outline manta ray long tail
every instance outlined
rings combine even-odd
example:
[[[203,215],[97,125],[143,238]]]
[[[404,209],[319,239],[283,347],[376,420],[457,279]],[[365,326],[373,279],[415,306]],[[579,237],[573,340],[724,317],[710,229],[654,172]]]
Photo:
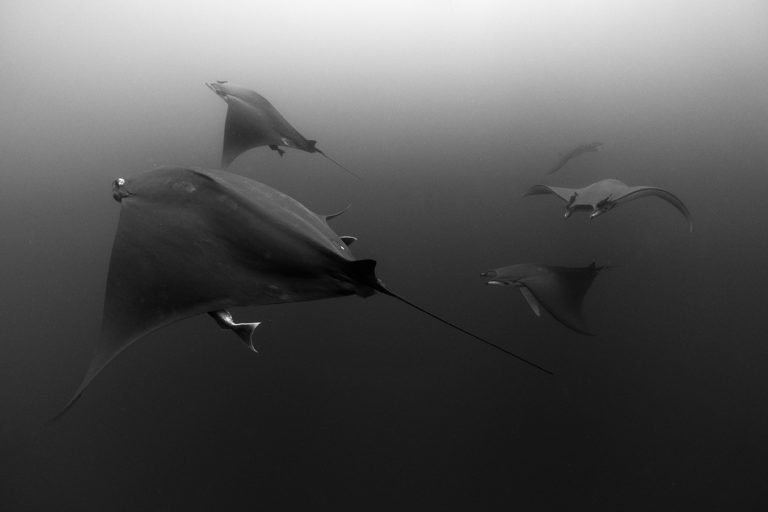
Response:
[[[516,354],[467,330],[407,300],[392,292],[379,283],[375,288],[377,291],[394,298],[407,305],[439,321],[444,324],[502,352],[547,374],[552,375],[554,373],[539,365]]]
[[[363,181],[361,177],[352,171],[342,165],[337,161],[320,150],[315,147],[316,152],[317,152],[343,170],[357,179]]]

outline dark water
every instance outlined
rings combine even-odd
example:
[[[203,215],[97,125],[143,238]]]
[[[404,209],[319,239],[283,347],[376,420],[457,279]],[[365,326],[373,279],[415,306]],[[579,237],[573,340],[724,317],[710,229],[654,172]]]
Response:
[[[758,509],[765,504],[768,350],[765,346],[768,159],[768,10],[763,2],[620,2],[488,3],[284,4],[224,3],[192,9],[184,3],[112,5],[93,2],[51,2],[44,8],[9,0],[0,7],[1,130],[0,145],[0,326],[0,510],[193,510],[335,506],[342,509],[555,509],[586,507],[603,510]],[[225,106],[202,83],[229,79],[263,93],[309,139],[365,178],[359,184],[316,155],[255,150],[240,157],[231,169],[285,191],[320,213],[353,207],[333,223],[338,233],[359,236],[354,253],[379,260],[379,274],[393,290],[555,371],[547,377],[386,297],[350,298],[236,311],[238,318],[263,321],[258,333],[267,349],[257,357],[203,316],[180,322],[143,339],[111,364],[69,414],[48,430],[41,426],[68,400],[86,368],[98,332],[109,253],[119,211],[111,196],[111,181],[165,163],[214,167],[219,157]],[[592,261],[616,266],[598,277],[584,304],[587,321],[598,336],[588,338],[567,330],[548,316],[536,318],[515,290],[484,286],[480,271],[520,262],[584,266]],[[552,197],[520,197],[534,183],[577,187],[608,177],[667,188],[681,197],[694,215],[694,233],[670,206],[652,198],[631,203],[591,222],[580,214],[563,221],[562,204]],[[592,140],[605,143],[603,152],[583,155],[553,176],[544,175],[560,152]]]

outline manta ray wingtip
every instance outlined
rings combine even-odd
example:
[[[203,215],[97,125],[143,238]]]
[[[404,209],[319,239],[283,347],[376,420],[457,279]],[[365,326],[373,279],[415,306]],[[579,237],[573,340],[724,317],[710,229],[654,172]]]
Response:
[[[579,326],[571,325],[566,325],[575,332],[576,332],[582,335],[594,337],[598,335],[590,330],[588,330],[583,324]]]
[[[45,422],[44,425],[45,427],[49,427],[58,422],[75,404],[82,396],[82,392],[78,392],[57,414]]]

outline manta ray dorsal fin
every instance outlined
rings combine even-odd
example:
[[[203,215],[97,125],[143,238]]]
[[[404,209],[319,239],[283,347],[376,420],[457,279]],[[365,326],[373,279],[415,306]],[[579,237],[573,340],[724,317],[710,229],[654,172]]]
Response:
[[[543,308],[564,325],[582,334],[590,334],[581,314],[583,299],[596,274],[594,269],[588,267],[577,269],[556,269],[549,273],[521,279],[520,283],[525,286]]]
[[[338,217],[344,213],[351,207],[351,203],[341,210],[331,214],[325,215],[324,216],[325,220],[328,221],[334,219]]]
[[[536,298],[529,289],[524,286],[520,286],[518,288],[523,296],[526,300],[536,316],[539,317],[541,316],[541,312],[539,303]]]
[[[675,195],[663,189],[655,187],[641,186],[629,187],[625,194],[615,200],[617,205],[636,199],[643,197],[654,196],[659,198],[669,203],[674,207],[685,217],[688,222],[690,231],[693,232],[693,222],[691,214],[683,202]]]
[[[345,245],[349,246],[356,241],[357,241],[357,238],[353,236],[340,236],[339,238]]]

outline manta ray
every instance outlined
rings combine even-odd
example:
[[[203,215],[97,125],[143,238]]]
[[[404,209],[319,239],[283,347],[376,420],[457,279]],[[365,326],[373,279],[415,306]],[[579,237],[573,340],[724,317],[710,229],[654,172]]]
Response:
[[[538,264],[518,264],[499,268],[485,272],[482,276],[490,278],[489,285],[514,286],[520,291],[535,314],[541,317],[541,308],[545,309],[556,319],[567,327],[582,334],[591,335],[582,317],[582,305],[584,297],[594,279],[604,267],[597,267],[594,262],[590,266],[573,268]]]
[[[607,212],[620,205],[639,198],[653,196],[658,197],[666,201],[676,208],[688,220],[690,232],[694,230],[691,216],[687,208],[681,200],[673,194],[660,188],[648,186],[629,186],[616,179],[605,179],[579,189],[537,185],[531,187],[524,195],[554,194],[566,203],[565,219],[570,217],[574,211],[581,210],[591,211],[590,218],[594,218]]]
[[[221,165],[224,169],[241,154],[250,149],[262,146],[267,146],[282,156],[285,152],[281,147],[293,148],[310,153],[319,153],[345,171],[359,178],[356,174],[340,164],[316,147],[317,141],[307,139],[283,117],[281,113],[264,97],[252,90],[223,81],[205,83],[210,89],[226,102],[228,106],[225,124]]]
[[[603,144],[599,142],[594,142],[587,144],[582,144],[567,152],[567,153],[560,153],[560,160],[548,172],[548,174],[553,174],[562,168],[571,160],[583,154],[591,152],[597,152],[601,151],[601,147]]]
[[[149,333],[180,320],[202,314],[209,314],[221,328],[231,330],[254,351],[253,334],[260,323],[237,323],[228,309],[233,307],[291,303],[352,295],[367,297],[377,292],[394,298],[474,338],[545,372],[549,371],[426,310],[391,292],[376,276],[374,259],[354,259],[349,246],[355,237],[337,236],[326,222],[333,217],[315,214],[293,198],[256,181],[225,171],[166,166],[114,181],[113,196],[122,205],[108,270],[101,334],[89,367],[74,397],[58,417],[70,407],[105,366],[125,349]]]

